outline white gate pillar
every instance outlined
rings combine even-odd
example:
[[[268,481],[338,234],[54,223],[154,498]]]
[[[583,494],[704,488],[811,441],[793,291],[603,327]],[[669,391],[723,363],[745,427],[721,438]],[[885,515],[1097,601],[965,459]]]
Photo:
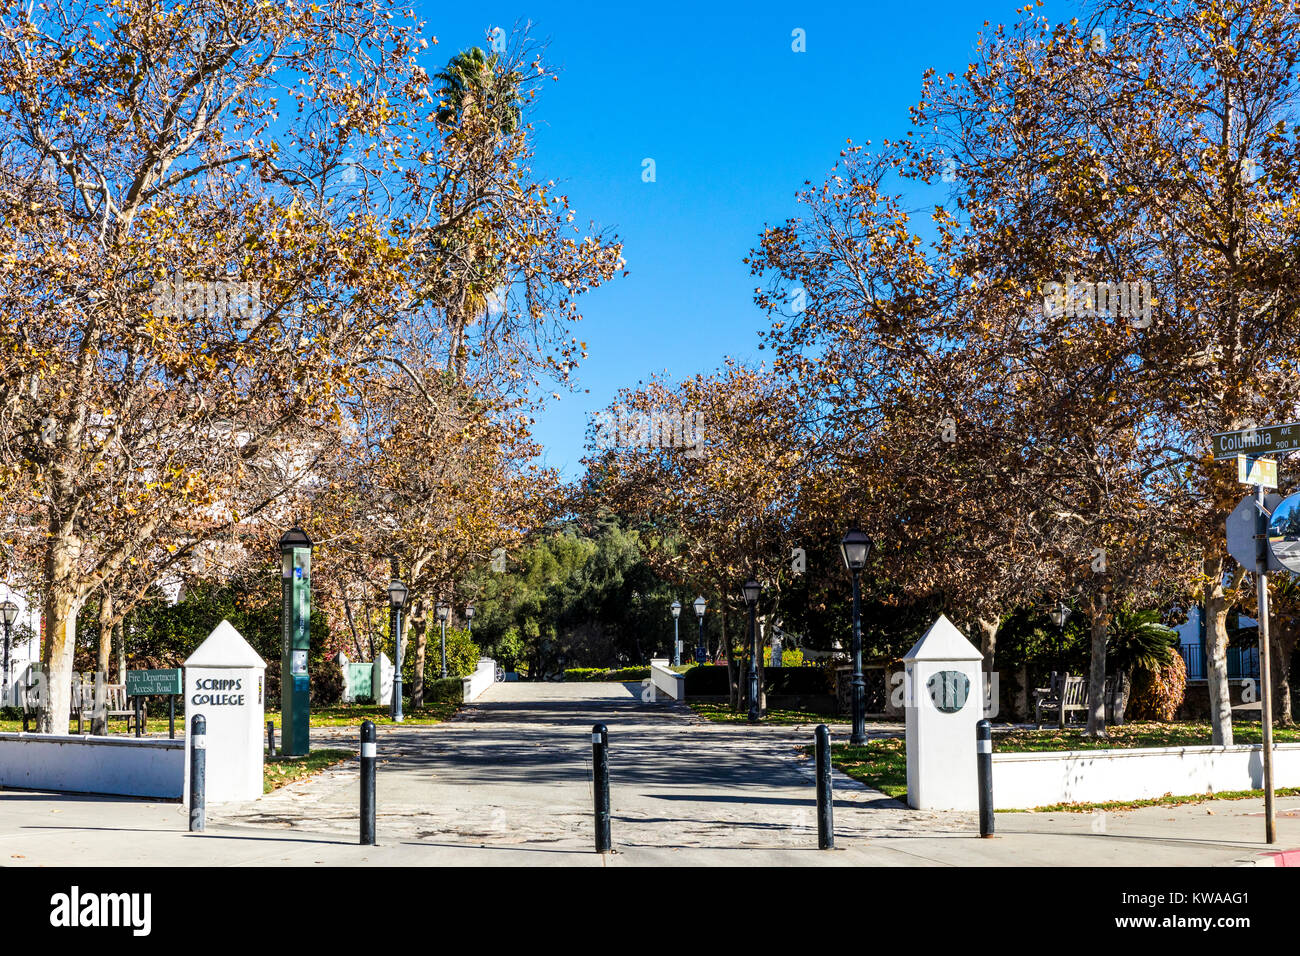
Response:
[[[905,673],[905,711],[908,805],[915,809],[978,809],[975,727],[983,715],[982,655],[946,617],[942,615],[904,657]]]

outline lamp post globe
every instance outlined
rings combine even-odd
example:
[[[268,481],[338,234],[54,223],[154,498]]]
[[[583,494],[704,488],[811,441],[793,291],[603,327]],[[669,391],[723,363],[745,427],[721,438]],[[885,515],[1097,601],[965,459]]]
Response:
[[[742,587],[744,600],[749,609],[750,643],[748,718],[749,723],[757,723],[760,717],[759,698],[759,681],[758,674],[760,655],[756,625],[756,609],[761,587],[758,582],[751,578]]]
[[[704,635],[704,617],[707,603],[704,597],[700,596],[692,603],[697,617],[699,629],[699,639],[695,651],[696,663],[703,664],[709,657]]]
[[[387,589],[390,606],[390,615],[395,641],[395,657],[391,716],[394,722],[402,722],[404,718],[402,708],[402,649],[403,611],[409,590],[400,580],[393,578]]]
[[[1058,602],[1057,606],[1050,612],[1050,618],[1058,629],[1058,652],[1057,671],[1062,670],[1064,657],[1064,626],[1072,614],[1072,610],[1062,602]]]
[[[469,635],[472,641],[472,625],[475,612],[475,608],[473,604],[467,604],[465,610],[465,618],[467,623],[467,627]]]
[[[3,621],[4,636],[3,659],[3,692],[5,704],[7,705],[10,691],[10,663],[11,629],[18,615],[19,608],[12,600],[6,600],[0,607],[0,615]]]
[[[674,623],[674,632],[673,643],[672,664],[675,667],[680,665],[680,644],[678,628],[678,622],[681,611],[681,603],[675,600],[670,607],[671,612]]]
[[[852,695],[852,728],[850,743],[854,745],[866,744],[865,727],[865,682],[862,667],[862,650],[860,608],[860,573],[865,567],[870,545],[869,537],[855,524],[845,534],[840,544],[842,558],[852,577],[852,640],[853,672],[851,685]]]
[[[440,644],[441,660],[440,675],[443,679],[447,677],[446,638],[446,627],[450,611],[449,605],[439,602],[436,606],[436,616],[440,624]]]

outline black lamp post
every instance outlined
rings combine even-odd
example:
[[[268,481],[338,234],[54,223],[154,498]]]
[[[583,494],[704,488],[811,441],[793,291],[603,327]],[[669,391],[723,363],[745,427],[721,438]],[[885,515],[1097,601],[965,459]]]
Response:
[[[671,613],[674,623],[674,635],[673,644],[672,665],[675,667],[680,665],[680,643],[678,633],[678,622],[681,611],[681,603],[675,600],[670,607]]]
[[[1062,669],[1063,665],[1064,640],[1063,629],[1072,612],[1064,603],[1058,603],[1057,607],[1050,613],[1050,618],[1058,628],[1058,671]]]
[[[750,579],[743,586],[744,600],[749,609],[750,641],[749,705],[748,710],[748,722],[757,723],[760,717],[759,706],[759,689],[758,666],[760,658],[756,625],[756,608],[761,586],[756,580]]]
[[[865,684],[862,667],[861,627],[860,616],[860,574],[865,566],[870,544],[869,538],[855,525],[847,531],[841,543],[841,551],[844,562],[852,577],[852,649],[853,659],[852,694],[852,709],[853,727],[850,739],[851,745],[862,745],[866,744],[865,729]]]
[[[3,620],[4,632],[3,665],[4,693],[4,703],[8,706],[10,689],[10,663],[11,629],[13,624],[17,617],[19,610],[18,605],[7,599],[0,607],[0,614]]]
[[[707,659],[708,653],[704,635],[704,617],[707,601],[700,595],[693,603],[699,626],[699,639],[695,651],[696,663],[703,664]]]
[[[447,678],[446,642],[445,640],[446,632],[446,627],[450,611],[450,607],[440,602],[436,607],[436,615],[440,623],[440,636],[441,664],[440,677]]]
[[[393,579],[388,587],[392,625],[395,636],[395,663],[391,715],[394,722],[402,722],[402,613],[409,589],[399,580]]]
[[[471,603],[465,607],[465,617],[467,625],[468,633],[470,639],[472,642],[472,624],[475,612],[475,607]]]

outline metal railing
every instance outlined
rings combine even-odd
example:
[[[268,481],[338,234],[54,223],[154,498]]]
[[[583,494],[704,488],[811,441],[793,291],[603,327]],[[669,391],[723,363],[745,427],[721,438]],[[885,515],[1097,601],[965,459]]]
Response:
[[[1227,651],[1227,675],[1229,679],[1259,679],[1259,654],[1258,647],[1229,647]],[[1179,645],[1179,652],[1185,661],[1188,681],[1206,679],[1205,664],[1200,643],[1184,643]]]

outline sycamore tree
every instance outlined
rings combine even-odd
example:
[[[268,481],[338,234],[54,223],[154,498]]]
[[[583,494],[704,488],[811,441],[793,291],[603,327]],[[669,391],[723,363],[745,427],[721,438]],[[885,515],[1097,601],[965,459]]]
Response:
[[[469,389],[491,401],[529,378],[566,376],[581,345],[557,332],[577,317],[573,297],[613,274],[619,263],[618,245],[574,231],[564,201],[526,174],[527,138],[502,129],[467,146],[473,110],[448,123],[427,63],[425,26],[389,3],[264,4],[245,0],[202,0],[179,9],[144,0],[107,3],[67,1],[40,5],[0,4],[0,348],[0,450],[6,542],[40,568],[30,576],[45,605],[44,665],[51,681],[44,730],[66,721],[75,617],[88,598],[99,590],[104,628],[153,582],[173,573],[199,573],[217,554],[211,543],[244,537],[251,550],[320,491],[319,479],[349,435],[372,381],[418,366],[432,337],[441,337],[454,374],[460,349],[435,282],[460,275],[451,252],[470,229],[472,243],[489,247],[507,306],[483,331],[484,374]]]
[[[978,61],[961,78],[929,76],[909,157],[917,169],[935,171],[945,154],[955,172],[969,229],[984,245],[966,274],[1001,278],[1001,295],[1035,294],[1057,303],[1045,323],[1053,336],[1066,336],[1068,362],[1051,371],[1068,389],[1055,405],[1072,416],[1078,454],[1110,459],[1116,468],[1095,469],[1096,479],[1125,473],[1132,503],[1147,510],[1117,521],[1111,478],[1082,501],[1138,560],[1129,564],[1152,569],[1141,549],[1167,533],[1174,536],[1153,545],[1165,579],[1203,597],[1210,626],[1214,742],[1232,740],[1226,678],[1227,612],[1241,577],[1226,555],[1224,521],[1240,492],[1228,467],[1209,458],[1210,434],[1285,417],[1298,401],[1295,369],[1300,323],[1288,251],[1297,236],[1295,105],[1298,18],[1295,10],[1264,2],[1118,3],[1088,4],[1084,21],[1055,25],[1033,18],[984,38]],[[1102,615],[1105,590],[1084,586],[1085,603]],[[1094,405],[1081,420],[1074,411],[1081,395]]]
[[[876,505],[875,533],[899,551],[893,572],[906,587],[925,590],[931,581],[977,612],[990,665],[999,613],[1050,595],[1073,594],[1089,614],[1092,630],[1089,733],[1103,734],[1106,628],[1117,598],[1157,602],[1200,577],[1188,544],[1208,540],[1194,517],[1208,506],[1189,474],[1205,456],[1208,419],[1193,429],[1180,397],[1203,381],[1190,345],[1205,337],[1179,325],[1181,303],[1152,292],[1166,256],[1150,192],[1115,163],[1116,127],[1126,144],[1149,143],[1165,112],[1130,110],[1133,78],[1155,54],[1105,61],[1090,31],[1032,21],[985,38],[965,76],[928,77],[909,138],[872,157],[851,146],[824,186],[800,196],[808,212],[766,232],[751,264],[770,279],[757,300],[775,316],[771,337],[781,369],[818,411],[817,442],[847,464],[858,494]],[[891,178],[955,183],[952,206],[936,206],[925,237],[886,187]]]
[[[740,707],[742,690],[737,660],[750,654],[746,610],[741,599],[741,584],[752,576],[763,586],[759,612],[764,624],[778,610],[791,579],[791,550],[803,541],[794,504],[808,467],[797,434],[798,410],[790,394],[765,367],[748,367],[729,361],[714,376],[698,375],[676,384],[656,378],[635,389],[624,389],[590,429],[586,507],[622,515],[642,530],[641,542],[652,568],[664,579],[691,587],[708,598],[710,610],[722,615],[723,645],[731,680],[733,706]],[[727,623],[739,615],[742,627],[731,629]]]

